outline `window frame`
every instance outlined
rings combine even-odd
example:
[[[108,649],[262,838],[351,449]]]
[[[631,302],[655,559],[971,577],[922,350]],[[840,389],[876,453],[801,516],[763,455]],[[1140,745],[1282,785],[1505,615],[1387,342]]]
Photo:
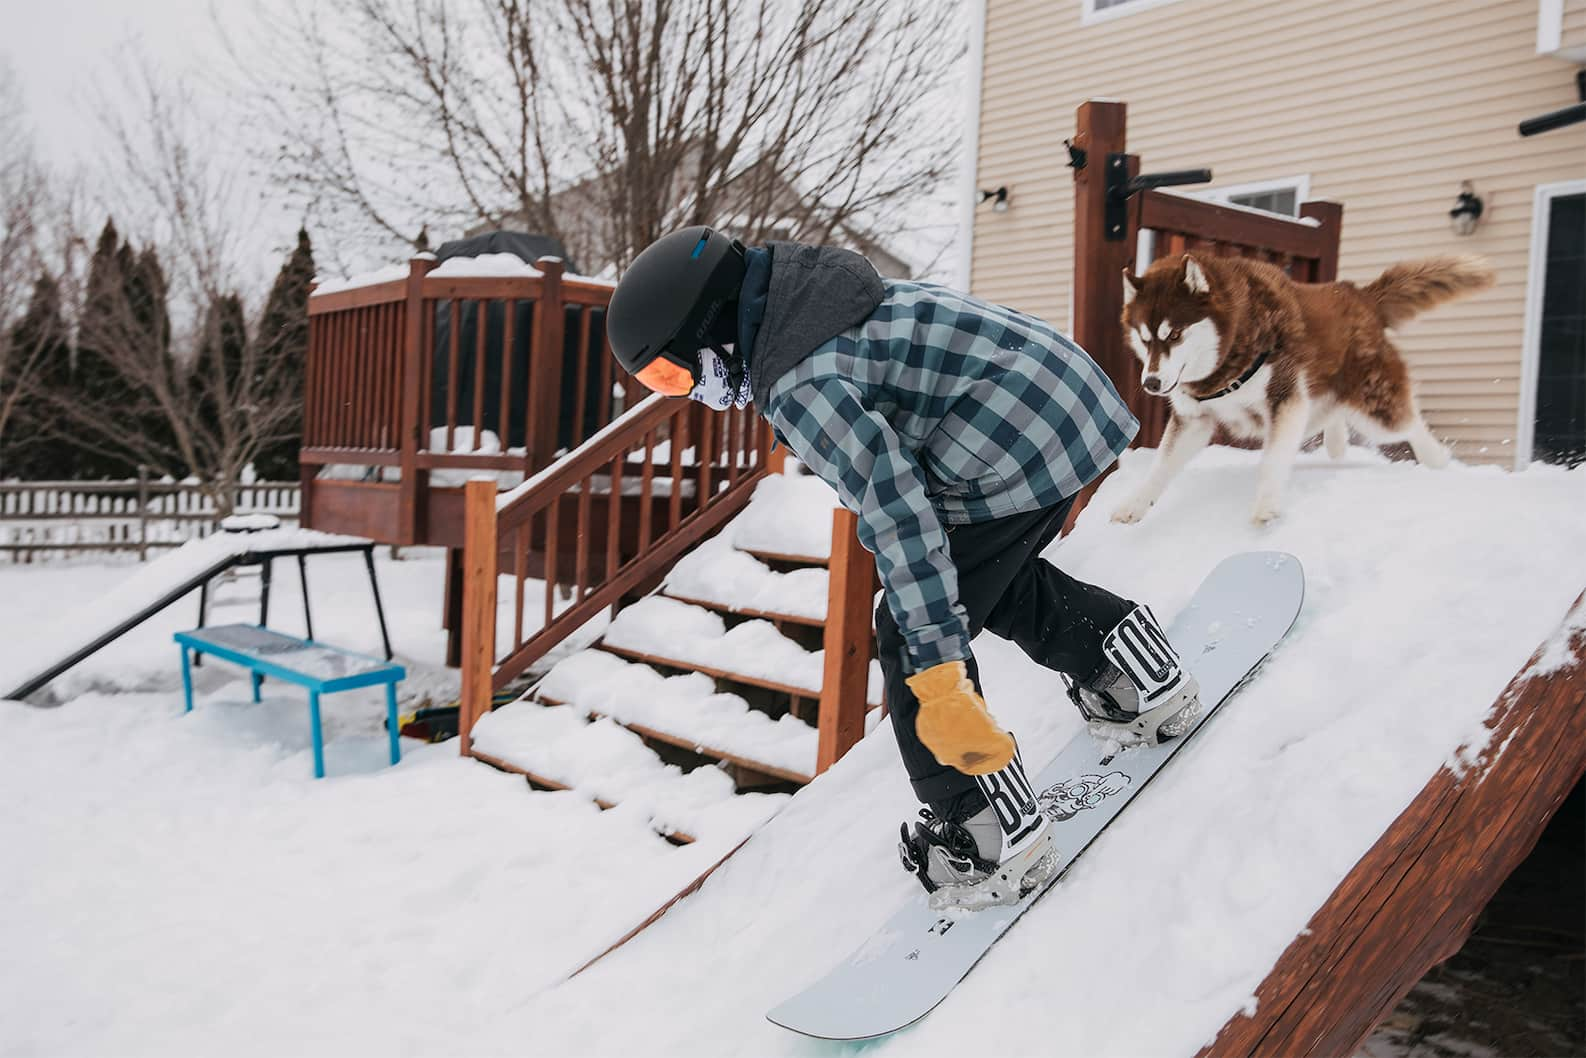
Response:
[[[1254,209],[1272,216],[1299,218],[1299,206],[1310,198],[1311,174],[1303,173],[1283,177],[1203,188],[1197,188],[1182,192],[1190,197],[1242,209]],[[1295,193],[1296,212],[1292,214],[1283,214],[1231,201],[1232,196],[1265,193],[1292,189]]]
[[[1110,21],[1117,18],[1125,17],[1158,7],[1179,2],[1179,0],[1125,0],[1111,7],[1097,9],[1095,0],[1081,0],[1081,25],[1085,26]]]

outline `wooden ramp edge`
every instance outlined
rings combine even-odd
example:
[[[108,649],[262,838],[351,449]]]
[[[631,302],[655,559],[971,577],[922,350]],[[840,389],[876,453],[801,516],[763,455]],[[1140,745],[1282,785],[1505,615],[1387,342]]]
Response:
[[[1257,988],[1255,1013],[1235,1015],[1199,1056],[1350,1056],[1419,979],[1462,946],[1478,916],[1504,880],[1534,847],[1543,829],[1586,770],[1586,595],[1583,591],[1557,632],[1506,687],[1484,724],[1493,732],[1482,760],[1456,774],[1446,766],[1428,784],[1339,885]]]

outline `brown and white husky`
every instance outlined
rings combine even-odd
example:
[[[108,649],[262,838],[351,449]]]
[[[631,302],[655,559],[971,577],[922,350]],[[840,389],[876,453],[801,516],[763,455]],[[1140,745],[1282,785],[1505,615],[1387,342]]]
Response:
[[[1171,402],[1171,416],[1147,481],[1111,514],[1115,522],[1139,521],[1183,466],[1211,441],[1218,424],[1240,437],[1263,440],[1263,453],[1253,519],[1263,525],[1279,515],[1283,491],[1295,456],[1307,439],[1322,431],[1329,455],[1343,457],[1351,428],[1375,444],[1407,440],[1421,464],[1442,468],[1450,453],[1432,434],[1415,406],[1407,366],[1385,331],[1425,309],[1492,284],[1493,274],[1478,258],[1437,258],[1395,265],[1365,287],[1346,282],[1299,284],[1273,264],[1240,258],[1185,255],[1157,260],[1141,277],[1125,269],[1124,329],[1141,363],[1143,388]]]

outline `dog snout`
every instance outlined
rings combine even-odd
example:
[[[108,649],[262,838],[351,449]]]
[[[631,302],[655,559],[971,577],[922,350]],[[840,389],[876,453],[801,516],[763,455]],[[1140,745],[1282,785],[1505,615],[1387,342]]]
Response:
[[[1142,379],[1142,386],[1148,393],[1155,394],[1160,394],[1163,389],[1163,385],[1161,377],[1155,374],[1147,374]]]

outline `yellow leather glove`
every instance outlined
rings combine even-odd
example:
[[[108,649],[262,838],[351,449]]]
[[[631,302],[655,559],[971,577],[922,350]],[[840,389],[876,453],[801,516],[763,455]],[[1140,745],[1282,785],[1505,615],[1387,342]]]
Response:
[[[918,736],[940,764],[970,775],[990,774],[1007,766],[1013,757],[1015,746],[1012,737],[998,725],[968,677],[965,662],[955,661],[941,663],[907,678],[905,682],[921,704],[915,724]]]

